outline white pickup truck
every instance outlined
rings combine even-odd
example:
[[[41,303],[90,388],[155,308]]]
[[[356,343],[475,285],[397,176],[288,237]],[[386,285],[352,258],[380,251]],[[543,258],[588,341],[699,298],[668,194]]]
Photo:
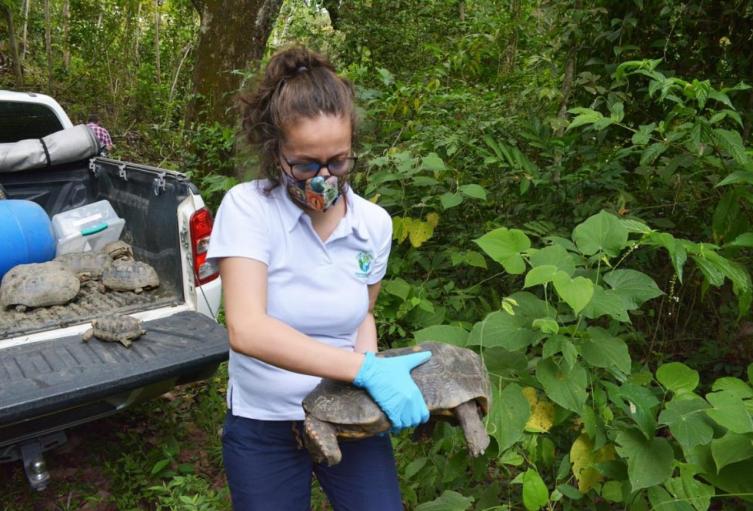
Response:
[[[0,169],[0,187],[10,199],[32,200],[44,208],[49,216],[105,199],[126,223],[120,238],[131,244],[136,258],[154,266],[161,280],[158,288],[140,293],[117,291],[102,293],[90,292],[84,287],[70,304],[17,311],[13,308],[0,310],[0,463],[22,461],[32,487],[43,490],[49,478],[42,453],[65,442],[65,429],[112,414],[142,400],[162,394],[176,385],[210,377],[228,354],[227,331],[216,322],[221,296],[221,285],[217,269],[205,260],[213,220],[196,187],[182,173],[92,155],[79,161],[48,165],[30,170]],[[45,95],[0,91],[0,148],[20,140],[40,138],[73,125],[58,103]],[[82,343],[81,334],[89,328],[92,319],[118,312],[143,320],[146,333],[129,350],[117,343],[94,342]]]

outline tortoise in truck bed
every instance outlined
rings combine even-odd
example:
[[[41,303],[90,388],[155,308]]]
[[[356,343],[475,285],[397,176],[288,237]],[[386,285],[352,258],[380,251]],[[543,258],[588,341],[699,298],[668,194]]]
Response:
[[[432,352],[432,359],[410,371],[411,375],[422,393],[431,415],[430,422],[441,419],[459,423],[463,430],[470,453],[474,456],[482,455],[490,441],[481,417],[488,413],[491,402],[491,389],[487,372],[478,354],[469,349],[436,342],[426,342],[414,347],[393,349],[380,352],[377,356],[397,356],[427,350]],[[332,465],[339,463],[341,455],[337,439],[356,439],[375,435],[389,430],[392,424],[366,391],[346,383],[325,379],[303,400],[303,407],[306,415],[304,423],[304,441],[314,460]]]
[[[80,285],[78,277],[67,270],[61,263],[54,261],[49,261],[44,263],[34,263],[17,265],[4,275],[0,284],[0,307],[4,308],[14,306],[18,312],[23,312],[30,308],[64,304],[74,299],[80,290]]]

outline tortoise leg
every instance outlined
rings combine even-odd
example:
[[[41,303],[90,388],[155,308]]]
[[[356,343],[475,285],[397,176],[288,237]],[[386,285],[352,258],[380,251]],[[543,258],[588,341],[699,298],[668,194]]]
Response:
[[[317,419],[309,415],[307,415],[304,421],[304,442],[314,461],[318,463],[326,462],[330,466],[340,463],[342,455],[337,441],[336,430],[332,424]]]
[[[132,343],[128,338],[123,337],[118,340],[124,347],[129,348],[131,347]]]
[[[463,430],[471,455],[477,457],[483,454],[490,441],[480,414],[476,402],[472,400],[458,406],[454,411],[457,418]]]
[[[425,423],[418,425],[412,434],[412,438],[414,442],[425,441],[430,440],[432,437],[437,424],[437,420],[434,416],[430,416],[429,420]]]

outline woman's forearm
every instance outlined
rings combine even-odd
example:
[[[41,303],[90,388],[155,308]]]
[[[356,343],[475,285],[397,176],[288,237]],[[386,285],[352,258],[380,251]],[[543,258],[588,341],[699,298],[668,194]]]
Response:
[[[235,325],[231,322],[227,322],[231,348],[236,351],[253,357],[275,366],[295,372],[350,382],[355,378],[363,361],[363,355],[333,347],[310,338],[284,323],[264,314],[262,317],[250,318]]]
[[[355,351],[361,353],[377,351],[377,333],[374,314],[369,311],[357,331],[355,346]]]

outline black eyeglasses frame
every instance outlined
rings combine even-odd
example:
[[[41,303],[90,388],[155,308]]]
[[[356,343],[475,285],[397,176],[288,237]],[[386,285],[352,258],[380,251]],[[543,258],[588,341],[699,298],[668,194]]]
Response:
[[[281,158],[288,166],[294,178],[303,180],[304,179],[309,179],[318,176],[323,168],[327,168],[331,175],[339,177],[342,177],[349,174],[356,166],[358,159],[357,155],[333,158],[323,163],[315,160],[312,160],[304,162],[292,162],[287,159],[284,154],[280,153]],[[347,160],[352,162],[348,169],[341,173],[335,172],[328,166],[334,161],[338,161],[341,160]],[[313,164],[318,164],[318,169],[313,174],[309,172],[301,173],[296,171],[296,167],[300,167],[304,165],[310,165]]]

